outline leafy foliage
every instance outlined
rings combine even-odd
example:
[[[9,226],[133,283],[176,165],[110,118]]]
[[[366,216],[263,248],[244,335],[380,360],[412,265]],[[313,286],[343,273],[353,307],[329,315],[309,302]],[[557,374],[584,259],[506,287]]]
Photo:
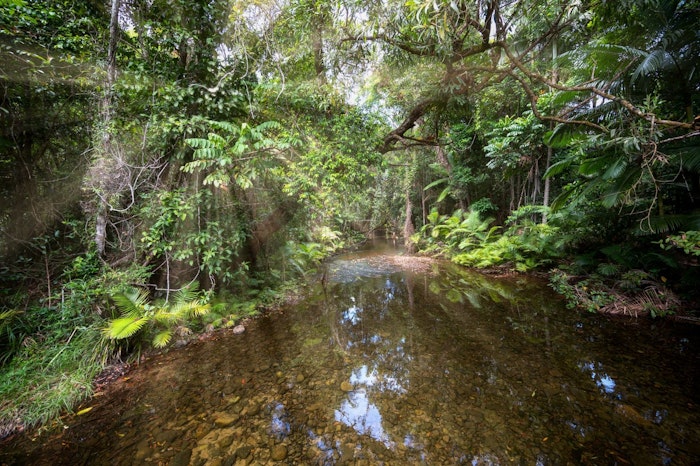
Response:
[[[207,139],[197,138],[190,138],[185,141],[195,150],[193,156],[194,160],[182,166],[181,170],[188,173],[201,172],[206,174],[203,180],[204,185],[212,185],[217,188],[226,188],[232,180],[242,189],[250,189],[258,176],[258,172],[269,166],[265,156],[269,154],[273,154],[290,147],[290,143],[265,135],[271,130],[281,130],[281,125],[273,120],[254,126],[244,123],[237,125],[227,122],[210,122],[211,127],[222,131],[225,136],[210,132]]]
[[[144,290],[134,289],[113,295],[112,298],[121,313],[121,317],[110,320],[103,330],[105,337],[114,340],[127,340],[132,339],[144,329],[148,328],[148,333],[152,334],[151,344],[157,348],[161,348],[170,343],[174,332],[188,333],[187,325],[194,319],[202,316],[209,312],[210,306],[193,288],[185,288],[175,294],[172,302],[162,302],[150,303],[148,293]]]

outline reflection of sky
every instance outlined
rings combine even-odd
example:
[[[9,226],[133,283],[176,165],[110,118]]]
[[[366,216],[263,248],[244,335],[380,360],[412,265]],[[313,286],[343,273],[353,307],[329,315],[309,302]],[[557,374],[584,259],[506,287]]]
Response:
[[[365,364],[353,371],[349,379],[355,390],[348,393],[347,399],[343,400],[339,409],[335,411],[335,420],[343,423],[353,428],[360,434],[366,434],[390,447],[393,445],[382,425],[382,417],[378,407],[369,400],[369,392],[377,388],[381,391],[390,390],[399,393],[405,393],[406,389],[402,387],[396,377],[381,374],[376,367],[371,369]]]
[[[602,393],[616,396],[614,397],[620,399],[621,395],[615,393],[616,385],[615,380],[603,371],[602,363],[584,362],[579,364],[580,369],[584,372],[588,372]]]
[[[342,313],[342,321],[345,323],[349,323],[355,325],[361,321],[360,314],[364,310],[354,304]]]
[[[390,373],[380,373],[376,366],[370,370],[367,365],[364,365],[353,371],[350,378],[350,382],[355,386],[359,386],[361,385],[368,388],[376,388],[380,391],[391,391],[399,394],[403,394],[407,392],[407,389],[403,386],[398,377]]]
[[[355,386],[360,385],[364,385],[367,387],[372,387],[376,383],[377,379],[377,370],[373,369],[370,373],[367,366],[364,365],[358,369],[354,370],[350,378],[350,382]]]
[[[397,287],[391,280],[387,278],[385,282],[385,295],[384,304],[386,304],[390,301],[394,299],[396,293],[396,289]]]
[[[335,420],[343,423],[353,428],[360,434],[365,434],[370,436],[376,440],[383,442],[387,447],[392,446],[388,435],[384,430],[382,424],[382,417],[377,406],[370,402],[365,389],[358,389],[348,393],[348,398],[343,401],[339,409],[335,411]]]
[[[272,409],[272,417],[270,427],[270,432],[274,435],[280,439],[282,439],[288,436],[290,432],[291,428],[290,424],[287,419],[287,414],[283,404],[278,402]]]

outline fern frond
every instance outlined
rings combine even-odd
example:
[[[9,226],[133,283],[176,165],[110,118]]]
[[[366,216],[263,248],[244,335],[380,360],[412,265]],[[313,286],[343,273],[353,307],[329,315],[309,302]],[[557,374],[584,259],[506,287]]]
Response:
[[[208,123],[214,128],[230,134],[234,136],[240,134],[240,128],[233,123],[224,121],[212,121]]]
[[[184,140],[189,146],[195,149],[199,149],[216,148],[216,143],[208,139],[198,138],[188,138]]]
[[[215,133],[209,133],[208,136],[208,140],[213,143],[214,147],[218,148],[222,148],[226,146],[227,142],[223,137]]]

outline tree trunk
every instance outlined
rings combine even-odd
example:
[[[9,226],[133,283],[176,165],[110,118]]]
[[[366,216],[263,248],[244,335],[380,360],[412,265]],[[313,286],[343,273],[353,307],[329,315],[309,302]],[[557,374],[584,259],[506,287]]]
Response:
[[[549,206],[550,189],[551,181],[550,177],[546,177],[544,181],[543,198],[543,205],[546,209]],[[550,145],[547,148],[546,164],[544,173],[546,173],[550,167],[553,154],[553,149]],[[545,224],[547,223],[547,213],[545,208],[542,214],[542,223]],[[550,122],[550,129],[553,129],[553,124],[554,123]]]
[[[411,236],[415,233],[415,229],[413,224],[412,217],[413,204],[412,203],[409,188],[406,191],[406,201],[405,214],[406,216],[404,224],[403,232],[404,236],[404,243],[409,253],[413,253],[415,248],[411,240]]]
[[[540,176],[539,163],[539,159],[536,159],[533,166],[532,171],[532,190],[531,203],[536,205],[537,200],[540,190]]]
[[[515,208],[515,177],[511,176],[509,180],[510,184],[509,188],[510,196],[509,211],[511,212],[516,209]]]
[[[260,221],[255,224],[247,245],[248,253],[250,257],[251,264],[255,267],[259,267],[260,254],[265,245],[272,237],[277,232],[285,226],[293,217],[297,209],[297,202],[293,199],[286,199],[275,210]]]
[[[321,85],[326,84],[327,80],[325,74],[326,70],[323,58],[323,29],[321,24],[315,25],[312,41],[312,46],[314,58],[314,65],[316,77]]]
[[[546,209],[549,206],[550,189],[551,181],[549,177],[544,180],[543,201],[543,205]],[[549,144],[547,148],[546,163],[544,173],[546,173],[550,167],[553,154],[553,148]],[[554,39],[552,53],[552,59],[556,60],[558,54],[557,43]],[[554,66],[552,73],[553,82],[558,82],[558,71]],[[542,223],[547,224],[547,213],[545,208],[542,214]],[[554,123],[550,121],[549,128],[551,132],[554,128]]]
[[[112,151],[112,144],[110,128],[112,117],[112,88],[116,78],[117,69],[116,66],[116,55],[119,29],[118,24],[120,4],[121,0],[112,0],[110,24],[110,33],[108,49],[107,66],[107,74],[104,92],[101,104],[101,109],[103,129],[101,144],[101,158],[107,158],[111,157]],[[98,201],[96,218],[95,243],[98,254],[101,258],[104,254],[106,245],[106,230],[108,219],[109,206],[103,192],[103,196]],[[101,162],[97,160],[97,165]]]

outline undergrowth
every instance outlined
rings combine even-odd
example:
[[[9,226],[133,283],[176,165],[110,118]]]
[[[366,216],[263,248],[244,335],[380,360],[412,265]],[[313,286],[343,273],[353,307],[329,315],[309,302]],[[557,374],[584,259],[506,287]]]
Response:
[[[33,426],[46,423],[57,418],[63,412],[68,410],[92,394],[92,380],[101,372],[111,353],[111,344],[100,335],[100,320],[88,326],[76,327],[67,337],[56,334],[42,340],[32,337],[26,339],[21,350],[8,365],[0,369],[0,424],[0,437]]]
[[[668,236],[663,242],[640,236],[621,244],[602,244],[601,239],[604,235],[596,236],[595,230],[570,212],[551,213],[547,208],[540,206],[526,206],[513,212],[501,227],[495,226],[493,218],[484,218],[476,211],[457,211],[450,215],[440,215],[434,209],[428,217],[428,223],[412,238],[423,252],[445,256],[461,266],[480,268],[504,268],[524,272],[539,269],[549,272],[551,287],[565,298],[569,308],[579,308],[587,311],[634,316],[645,315],[661,317],[676,313],[681,302],[667,282],[669,276],[675,276],[680,290],[684,277],[697,277],[697,258],[700,254],[700,234],[694,231]],[[548,223],[538,222],[543,214],[549,219]],[[584,232],[589,240],[582,242]]]
[[[277,274],[269,273],[258,279],[251,273],[237,290],[214,293],[190,289],[174,294],[169,301],[148,294],[144,285],[134,288],[133,284],[146,284],[150,273],[145,267],[134,266],[121,270],[114,270],[106,266],[94,255],[79,256],[66,270],[55,295],[21,307],[21,303],[29,301],[28,297],[22,296],[0,308],[0,438],[39,425],[50,425],[93,393],[93,381],[109,363],[123,360],[132,361],[151,348],[161,349],[174,343],[183,344],[201,333],[234,326],[245,318],[257,315],[263,309],[275,306],[290,290],[298,288],[309,272],[327,253],[321,254],[312,246],[302,245],[289,260],[296,273]]]

